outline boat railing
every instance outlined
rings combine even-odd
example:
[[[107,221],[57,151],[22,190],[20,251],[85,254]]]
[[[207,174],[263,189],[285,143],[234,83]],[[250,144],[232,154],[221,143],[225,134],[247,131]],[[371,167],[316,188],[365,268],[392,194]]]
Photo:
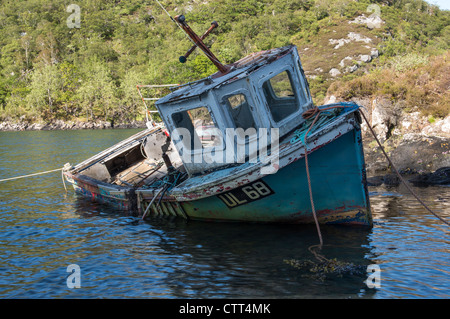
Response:
[[[157,97],[158,93],[162,93],[158,89],[170,88],[175,87],[180,85],[178,84],[162,84],[158,85],[136,85],[139,95],[144,104],[145,109],[146,121],[147,128],[151,128],[157,126],[161,126],[162,124],[155,122],[155,121],[152,115],[154,113],[159,113],[154,106],[155,101],[159,100],[162,97]],[[143,89],[146,89],[152,93],[147,92],[147,94],[143,94]],[[153,110],[152,108],[153,105]]]

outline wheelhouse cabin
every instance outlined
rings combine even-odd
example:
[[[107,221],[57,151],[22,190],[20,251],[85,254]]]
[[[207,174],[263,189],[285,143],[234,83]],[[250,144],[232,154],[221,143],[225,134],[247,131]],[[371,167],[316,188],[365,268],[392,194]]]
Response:
[[[279,139],[296,128],[304,121],[301,115],[308,109],[314,107],[298,53],[295,46],[286,47],[255,53],[230,65],[231,69],[225,74],[218,72],[207,78],[180,87],[170,94],[157,101],[156,106],[173,141],[184,163],[184,167],[190,176],[235,163],[243,163],[258,150],[248,145],[257,141],[262,128],[268,132],[272,129],[278,129]]]

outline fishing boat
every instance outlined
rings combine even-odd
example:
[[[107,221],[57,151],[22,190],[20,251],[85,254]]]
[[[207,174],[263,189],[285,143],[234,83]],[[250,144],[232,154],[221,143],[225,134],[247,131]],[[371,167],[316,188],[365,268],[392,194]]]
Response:
[[[65,179],[71,183],[77,192],[97,201],[111,204],[121,209],[135,212],[144,219],[153,216],[173,216],[194,220],[275,223],[306,223],[372,225],[360,124],[359,105],[346,102],[315,106],[312,99],[297,49],[294,45],[257,52],[224,66],[203,43],[204,37],[218,25],[214,22],[202,37],[197,36],[189,27],[183,15],[174,18],[196,44],[179,61],[185,63],[189,55],[198,46],[217,68],[217,72],[201,80],[171,87],[171,92],[155,102],[162,124],[151,119],[146,129],[74,166],[68,165],[64,171]]]

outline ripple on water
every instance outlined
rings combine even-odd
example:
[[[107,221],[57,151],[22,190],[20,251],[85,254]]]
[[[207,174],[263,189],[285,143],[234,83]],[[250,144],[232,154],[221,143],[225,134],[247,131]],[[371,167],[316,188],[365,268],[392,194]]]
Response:
[[[448,254],[450,250],[449,233],[448,227],[430,213],[408,192],[404,192],[401,202],[394,198],[388,200],[379,196],[370,197],[375,209],[374,217],[383,222],[375,227],[371,235],[373,260],[382,268],[382,287],[376,295],[381,298],[448,298],[450,285],[447,269],[449,265]],[[429,207],[437,214],[447,219],[450,217],[450,193],[447,188],[431,187],[415,190]],[[403,191],[401,187],[395,191]]]
[[[66,195],[59,172],[0,184],[0,296],[6,298],[253,298],[449,298],[449,228],[430,215],[403,187],[387,188],[381,187],[369,188],[375,224],[371,230],[351,227],[322,226],[321,229],[325,244],[321,252],[324,256],[359,265],[378,264],[381,269],[381,288],[371,289],[364,284],[365,276],[330,276],[324,281],[312,280],[308,271],[292,268],[285,260],[315,260],[308,248],[319,243],[315,226],[279,225],[224,224],[154,219],[144,222],[108,207],[74,195],[71,188]],[[102,131],[20,132],[0,133],[0,179],[62,167],[67,162],[75,163],[84,159],[134,133],[130,130],[106,130]],[[432,209],[450,219],[450,188],[430,187],[416,190]],[[81,269],[81,289],[68,289],[66,283],[69,264],[78,264]],[[17,165],[17,158],[21,159],[26,165]]]

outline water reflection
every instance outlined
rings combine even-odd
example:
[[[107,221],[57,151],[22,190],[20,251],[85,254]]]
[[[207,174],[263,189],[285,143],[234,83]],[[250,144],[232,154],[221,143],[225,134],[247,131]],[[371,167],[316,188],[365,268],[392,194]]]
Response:
[[[374,210],[373,214],[376,221],[373,232],[370,237],[373,256],[370,259],[381,266],[383,277],[383,284],[377,295],[380,298],[391,298],[399,296],[406,298],[447,298],[450,285],[448,274],[449,261],[448,254],[450,250],[449,227],[427,211],[409,192],[404,186],[392,188],[380,187],[374,189],[371,199],[371,203]],[[415,191],[431,210],[445,219],[450,220],[450,195],[449,188],[443,187],[427,187],[425,188],[414,188]]]
[[[375,293],[364,284],[367,274],[336,276],[330,275],[326,281],[311,280],[309,271],[297,269],[286,263],[287,259],[308,260],[317,260],[307,248],[318,243],[317,231],[314,226],[290,225],[270,225],[189,221],[181,219],[152,218],[143,222],[133,216],[126,216],[106,206],[78,198],[76,201],[80,218],[91,219],[100,216],[108,221],[110,234],[115,234],[115,240],[103,241],[104,251],[120,251],[120,256],[104,256],[103,259],[113,258],[118,259],[126,258],[126,263],[133,266],[125,276],[139,280],[139,284],[152,283],[152,290],[144,295],[152,297],[156,290],[158,296],[181,298],[264,298],[347,297],[356,295],[366,297]],[[370,254],[369,237],[372,230],[362,227],[323,226],[321,230],[326,243],[321,252],[326,258],[349,262],[359,265],[366,265],[370,262],[366,256]],[[136,273],[134,266],[146,267],[141,273]],[[109,214],[101,214],[107,210]],[[127,246],[130,241],[134,242]]]
[[[328,276],[324,281],[310,279],[308,270],[294,268],[284,260],[311,260],[315,258],[308,249],[319,242],[315,226],[270,225],[195,222],[178,219],[171,220],[154,218],[144,222],[134,217],[76,195],[71,188],[66,195],[59,173],[52,174],[0,184],[0,296],[6,298],[285,298],[448,298],[450,289],[449,276],[449,228],[427,212],[403,186],[393,188],[377,187],[369,189],[375,225],[372,229],[338,226],[321,226],[325,246],[321,252],[326,258],[349,262],[359,265],[378,264],[381,269],[381,288],[371,289],[364,284],[367,275]],[[0,179],[52,169],[68,162],[76,163],[136,132],[132,130],[108,130],[104,131],[17,132],[0,132]],[[450,220],[450,188],[441,187],[415,188],[432,210]],[[81,289],[71,289],[66,287],[67,265],[77,263],[82,271]],[[17,165],[18,158],[27,165]]]

